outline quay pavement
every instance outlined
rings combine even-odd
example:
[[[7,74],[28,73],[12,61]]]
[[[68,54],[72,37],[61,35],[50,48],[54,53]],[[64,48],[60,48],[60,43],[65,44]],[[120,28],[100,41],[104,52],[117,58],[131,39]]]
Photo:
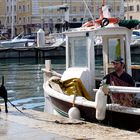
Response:
[[[7,114],[4,112],[4,108],[2,105],[2,110],[0,113],[0,139],[3,140],[53,140],[93,140],[91,139],[97,140],[116,140],[120,139],[123,140],[127,140],[140,139],[140,134],[135,132],[132,132],[115,128],[110,127],[92,123],[82,121],[78,120],[73,120],[61,116],[57,116],[42,112],[31,110],[22,110],[21,109],[22,113],[16,110],[15,108],[11,107],[8,108],[9,112]]]

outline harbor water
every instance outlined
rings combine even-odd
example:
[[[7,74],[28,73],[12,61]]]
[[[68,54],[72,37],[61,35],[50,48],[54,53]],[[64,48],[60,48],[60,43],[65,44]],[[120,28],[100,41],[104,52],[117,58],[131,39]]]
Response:
[[[8,94],[8,99],[15,105],[23,109],[31,109],[41,111],[45,110],[44,109],[44,102],[43,83],[43,72],[40,70],[45,67],[45,60],[43,59],[35,59],[31,58],[33,59],[1,59],[0,62],[0,84],[1,82],[2,76],[4,76],[4,80],[5,86],[7,90]],[[56,70],[61,73],[64,71],[65,67],[65,59],[63,58],[59,58],[55,59],[51,59],[52,65],[52,69]],[[0,99],[0,103],[3,103],[3,99],[1,97]]]

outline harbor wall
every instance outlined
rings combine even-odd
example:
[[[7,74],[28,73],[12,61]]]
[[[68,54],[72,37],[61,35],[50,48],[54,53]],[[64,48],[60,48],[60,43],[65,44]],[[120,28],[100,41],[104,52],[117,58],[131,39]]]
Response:
[[[65,47],[61,46],[57,47],[31,47],[27,48],[29,47],[12,48],[0,48],[0,59],[13,58],[42,58],[55,56],[64,57],[65,55]]]
[[[56,56],[61,57],[65,57],[65,48],[64,46],[60,46],[58,47],[18,47],[8,48],[0,47],[0,59],[15,58],[39,58],[54,57]],[[140,54],[140,45],[135,45],[131,46],[131,54],[134,55]],[[100,44],[99,46],[95,46],[95,54],[99,56],[100,55],[102,55],[102,47]]]

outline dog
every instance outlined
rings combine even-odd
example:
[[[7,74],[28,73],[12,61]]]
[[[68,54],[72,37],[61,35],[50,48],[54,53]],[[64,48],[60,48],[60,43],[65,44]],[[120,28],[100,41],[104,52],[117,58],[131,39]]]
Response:
[[[5,104],[5,112],[8,113],[7,103],[8,99],[7,95],[7,91],[4,85],[4,76],[2,76],[2,83],[0,87],[0,98],[1,96],[4,100]],[[1,112],[1,107],[0,110]]]

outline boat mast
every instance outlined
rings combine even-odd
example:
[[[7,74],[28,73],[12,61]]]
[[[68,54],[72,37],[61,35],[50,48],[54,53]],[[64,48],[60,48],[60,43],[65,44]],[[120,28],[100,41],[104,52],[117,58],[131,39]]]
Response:
[[[106,4],[106,0],[103,0],[102,3],[102,5],[105,5]]]
[[[14,0],[12,0],[11,7],[11,19],[12,17],[11,26],[11,40],[14,36]]]
[[[120,18],[123,19],[124,19],[124,0],[121,0],[120,6],[121,4],[120,9]]]
[[[83,0],[84,4],[85,4],[86,8],[88,11],[93,21],[94,19],[94,18],[87,4],[85,0]]]

